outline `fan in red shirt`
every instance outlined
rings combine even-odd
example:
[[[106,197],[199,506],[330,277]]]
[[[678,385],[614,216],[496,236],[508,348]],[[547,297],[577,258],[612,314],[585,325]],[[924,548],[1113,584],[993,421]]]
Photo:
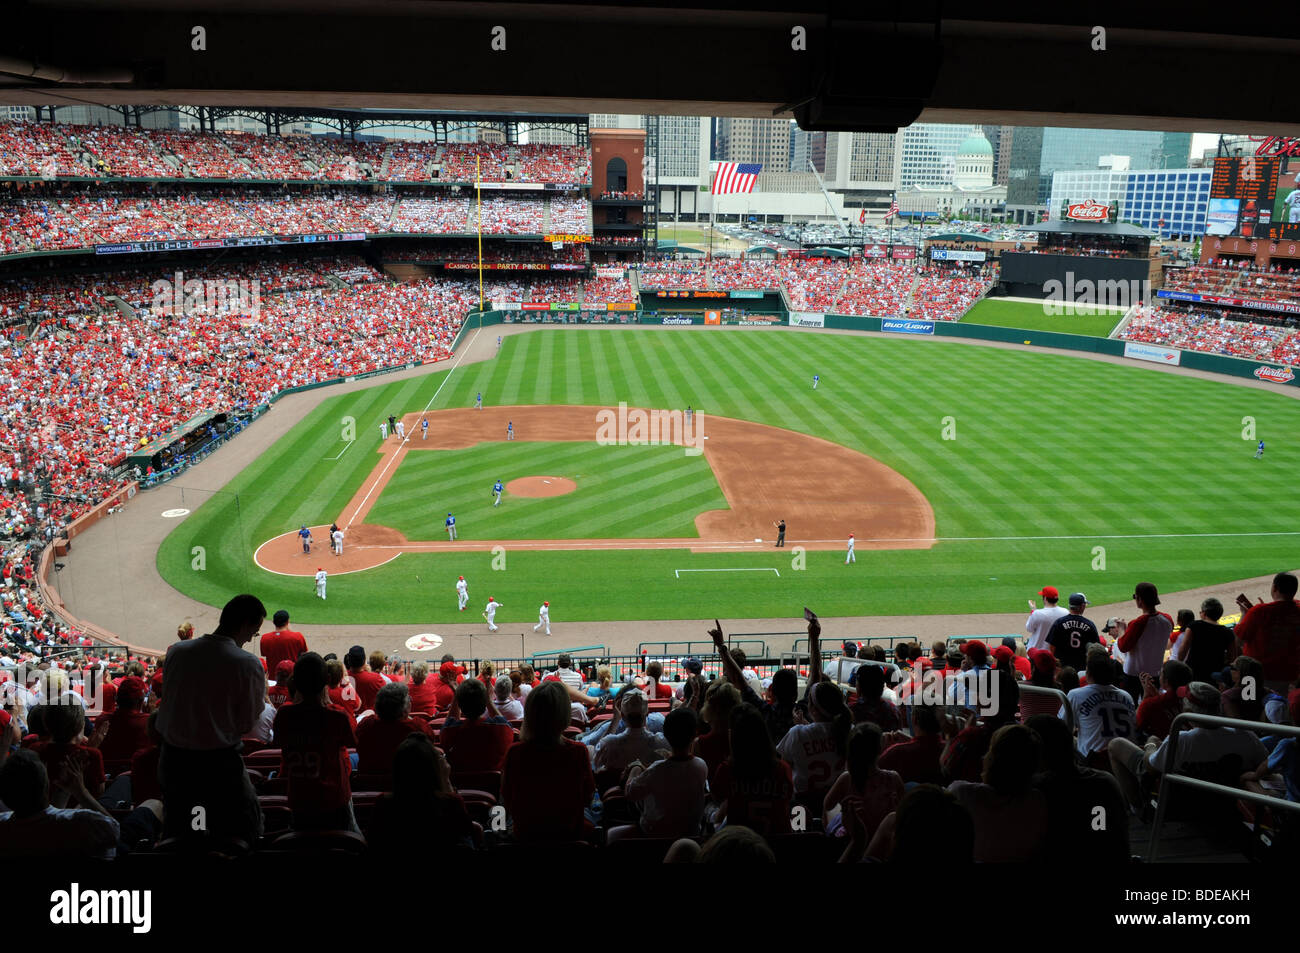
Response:
[[[556,682],[546,682],[529,693],[520,741],[510,747],[502,764],[502,801],[513,821],[513,836],[521,841],[582,839],[592,828],[583,815],[596,791],[587,746],[563,738],[563,731],[569,725],[571,711],[569,696],[563,685]]]
[[[373,714],[359,722],[356,732],[359,774],[391,776],[395,754],[399,745],[412,733],[428,734],[426,723],[409,717],[410,699],[405,685],[395,684],[384,685],[377,695]]]
[[[1245,614],[1235,627],[1235,635],[1241,648],[1239,654],[1247,655],[1259,661],[1264,667],[1265,686],[1285,694],[1288,683],[1300,677],[1300,605],[1295,598],[1300,581],[1294,574],[1280,573],[1274,577],[1271,594],[1274,602],[1251,605],[1244,595],[1237,600]]]
[[[509,723],[498,715],[485,685],[477,679],[467,679],[457,688],[451,714],[441,730],[439,742],[454,773],[489,771],[500,770],[503,761],[514,740],[514,733]]]
[[[464,680],[460,669],[452,660],[443,659],[437,676],[433,676],[436,707],[440,710],[445,710],[450,708],[454,701],[457,683]]]
[[[414,665],[411,670],[411,680],[408,687],[412,711],[426,713],[432,715],[439,711],[438,697],[437,699],[439,680],[429,678],[428,663],[420,662]]]
[[[655,699],[673,699],[673,689],[668,685],[663,683],[663,665],[657,661],[652,661],[647,664],[645,671],[646,676],[655,680]]]
[[[136,751],[150,746],[147,729],[148,715],[142,711],[145,689],[145,684],[142,679],[133,676],[123,680],[122,685],[118,687],[117,706],[113,713],[101,717],[107,720],[108,732],[98,750],[105,762],[123,764],[129,761]]]
[[[288,780],[288,797],[295,829],[330,829],[357,830],[351,807],[351,762],[348,749],[356,744],[355,734],[344,712],[330,706],[326,689],[324,661],[319,654],[309,652],[300,657],[294,669],[294,701],[277,710],[273,726],[274,739],[283,751],[281,770]]]
[[[1163,740],[1169,733],[1174,718],[1183,711],[1183,698],[1179,696],[1178,689],[1190,684],[1194,680],[1191,667],[1180,661],[1170,659],[1162,665],[1159,685],[1148,675],[1142,678],[1144,693],[1136,714],[1137,727],[1146,735],[1152,735]]]
[[[726,819],[729,825],[743,825],[764,836],[790,832],[790,805],[795,793],[790,765],[779,758],[760,711],[752,705],[742,703],[732,711],[730,718],[731,754],[717,770],[713,794],[720,803],[717,820]]]
[[[271,702],[277,709],[290,700],[290,684],[295,663],[287,660],[278,661],[273,670],[274,685],[270,686],[268,690],[268,695]]]
[[[331,703],[348,714],[355,730],[356,724],[355,716],[360,709],[360,704],[353,681],[346,674],[342,663],[337,658],[326,661],[326,675],[328,695]]]
[[[344,660],[348,672],[356,688],[356,692],[360,705],[359,711],[373,710],[374,700],[380,689],[388,682],[380,672],[365,669],[366,660],[365,649],[361,646],[355,645],[347,653]]]
[[[901,734],[902,740],[892,744],[884,750],[878,761],[878,768],[897,772],[905,783],[945,784],[940,761],[944,745],[939,718],[939,710],[929,705],[915,705],[912,710],[912,715],[915,737],[910,739]],[[900,737],[900,733],[895,733],[894,738]]]
[[[85,713],[79,704],[70,702],[40,706],[44,712],[45,728],[52,740],[31,745],[45,764],[51,776],[58,776],[62,762],[71,757],[80,763],[86,788],[96,798],[103,794],[105,773],[103,759],[98,749],[107,728],[106,724],[98,730],[88,743],[84,743]],[[53,806],[62,807],[66,804],[58,803]]]
[[[293,631],[288,628],[290,617],[286,610],[278,610],[273,617],[274,631],[261,637],[260,646],[260,653],[266,660],[268,670],[275,672],[280,661],[288,661],[291,665],[296,662],[297,658],[308,651],[306,640],[301,632]]]

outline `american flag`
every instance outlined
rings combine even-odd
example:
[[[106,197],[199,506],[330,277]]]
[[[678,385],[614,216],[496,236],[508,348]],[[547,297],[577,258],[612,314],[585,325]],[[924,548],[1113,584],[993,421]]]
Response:
[[[900,210],[896,198],[892,203],[887,213],[885,214],[884,219],[886,221],[899,214]]]
[[[720,162],[717,166],[713,182],[712,194],[752,193],[758,176],[762,169],[762,164],[740,164],[729,162]]]

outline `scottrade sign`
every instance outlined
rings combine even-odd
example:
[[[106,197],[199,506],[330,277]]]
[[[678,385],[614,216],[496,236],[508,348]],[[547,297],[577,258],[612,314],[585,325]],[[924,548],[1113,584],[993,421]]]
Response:
[[[917,321],[893,319],[883,319],[881,329],[884,332],[933,335],[935,326],[934,321]]]

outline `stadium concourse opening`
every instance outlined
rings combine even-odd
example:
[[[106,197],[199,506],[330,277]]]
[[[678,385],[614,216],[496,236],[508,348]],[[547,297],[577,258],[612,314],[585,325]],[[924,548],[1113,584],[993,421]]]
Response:
[[[849,534],[855,534],[861,549],[929,549],[934,543],[935,520],[931,505],[915,485],[894,470],[855,450],[801,433],[738,419],[697,415],[703,431],[703,451],[730,508],[703,512],[694,519],[699,537],[664,538],[513,540],[460,538],[455,541],[412,541],[391,527],[366,523],[366,517],[408,452],[463,449],[501,439],[510,421],[520,442],[591,442],[596,438],[598,414],[606,408],[575,406],[513,406],[476,409],[466,408],[404,415],[406,433],[415,434],[424,418],[429,420],[429,439],[385,440],[377,463],[336,521],[346,532],[343,555],[330,559],[331,573],[355,572],[385,564],[404,552],[474,551],[497,545],[519,550],[688,549],[694,552],[761,551],[774,546],[773,523],[784,518],[789,528],[786,545],[818,550],[842,549]],[[304,553],[295,528],[260,545],[253,557],[260,567],[280,574],[310,576],[316,572],[318,556]],[[815,503],[818,487],[834,487],[834,499]],[[810,461],[816,461],[817,486],[804,479]],[[328,540],[328,526],[311,527],[315,540]],[[679,432],[669,442],[680,445],[683,435]]]

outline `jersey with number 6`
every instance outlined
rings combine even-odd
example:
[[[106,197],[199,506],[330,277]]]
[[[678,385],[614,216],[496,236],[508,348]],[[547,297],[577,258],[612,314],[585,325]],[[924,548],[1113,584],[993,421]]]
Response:
[[[1088,645],[1100,643],[1100,634],[1095,623],[1083,616],[1071,614],[1059,618],[1052,623],[1045,640],[1061,665],[1072,667],[1081,673],[1085,669]]]
[[[1132,697],[1126,692],[1112,685],[1089,685],[1071,690],[1067,696],[1078,730],[1078,750],[1085,758],[1093,753],[1104,751],[1112,738],[1120,737],[1132,740],[1136,738],[1136,710]]]

